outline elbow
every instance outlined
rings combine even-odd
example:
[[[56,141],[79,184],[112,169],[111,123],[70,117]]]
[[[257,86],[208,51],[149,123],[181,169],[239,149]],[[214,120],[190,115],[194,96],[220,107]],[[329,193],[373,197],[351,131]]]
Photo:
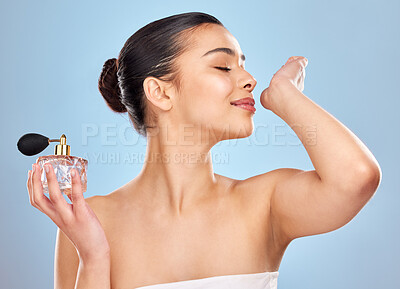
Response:
[[[357,194],[361,194],[363,195],[367,194],[372,196],[377,190],[381,182],[382,176],[382,172],[380,166],[377,164],[373,165],[365,165],[359,166],[355,173],[351,174],[351,178],[344,187],[347,193],[351,191]]]
[[[374,194],[378,188],[381,182],[382,178],[382,172],[380,167],[379,164],[374,165],[365,169],[365,173],[368,177],[367,180],[367,184],[369,184],[369,190],[366,190],[368,194],[368,192],[372,194]]]

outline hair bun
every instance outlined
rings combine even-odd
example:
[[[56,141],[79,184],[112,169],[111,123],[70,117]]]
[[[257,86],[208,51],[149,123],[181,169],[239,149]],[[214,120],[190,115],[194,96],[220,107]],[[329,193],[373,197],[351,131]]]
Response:
[[[98,87],[100,92],[105,100],[107,104],[112,110],[116,112],[121,113],[127,112],[125,105],[121,101],[121,92],[118,84],[117,69],[117,58],[111,58],[106,61],[103,66],[102,71],[98,83]]]

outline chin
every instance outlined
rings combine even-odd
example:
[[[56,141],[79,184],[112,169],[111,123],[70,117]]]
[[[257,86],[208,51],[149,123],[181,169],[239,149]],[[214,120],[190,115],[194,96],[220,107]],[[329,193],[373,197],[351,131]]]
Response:
[[[214,118],[209,116],[207,118],[207,122],[204,126],[208,128],[207,130],[207,134],[216,138],[217,142],[225,140],[233,139],[237,139],[249,137],[253,133],[254,129],[253,117],[249,115],[245,115],[247,116],[237,114],[233,115],[221,115],[221,114]]]
[[[251,125],[242,125],[240,129],[234,133],[234,138],[244,138],[248,137],[252,134],[254,130],[254,126],[252,122],[251,121]]]
[[[230,124],[229,127],[224,131],[226,132],[224,135],[224,140],[231,139],[237,139],[249,137],[253,132],[254,130],[253,118],[248,119],[241,122],[235,122]]]

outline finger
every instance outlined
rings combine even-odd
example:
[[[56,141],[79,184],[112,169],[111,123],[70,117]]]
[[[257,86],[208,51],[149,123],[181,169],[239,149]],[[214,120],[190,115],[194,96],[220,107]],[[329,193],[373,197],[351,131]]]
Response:
[[[46,178],[47,180],[50,199],[53,204],[55,208],[62,218],[66,220],[66,218],[68,218],[72,216],[72,212],[69,204],[67,203],[62,194],[52,165],[50,164],[45,164],[44,167],[46,174]]]
[[[289,64],[284,66],[283,69],[283,70],[287,71],[293,75],[293,78],[295,74],[296,81],[297,83],[298,77],[299,79],[301,75],[305,70],[305,68],[307,64],[307,62],[306,58],[302,57],[297,57],[297,58],[289,62]]]
[[[305,74],[305,70],[301,77],[301,93],[304,89],[304,84]]]
[[[82,187],[80,176],[77,170],[76,169],[72,169],[71,171],[72,189],[71,197],[73,205],[73,207],[74,213],[75,211],[81,209],[84,205],[85,207],[85,201],[83,196]]]
[[[31,186],[31,170],[28,170],[28,175],[27,182],[26,184],[29,197],[29,202],[30,200],[31,205],[33,205],[32,199]]]
[[[293,60],[294,57],[292,56],[288,58],[285,64],[286,64]]]
[[[297,60],[305,57],[301,56],[292,56],[291,59],[293,60]]]
[[[299,61],[299,64],[300,62],[302,66],[306,67],[308,63],[308,59],[306,57],[300,56],[291,56],[287,61],[285,64],[289,63],[293,61]]]
[[[300,63],[303,68],[305,68],[306,67],[308,63],[308,59],[306,57],[300,56],[296,56],[294,60],[296,60]]]
[[[38,165],[34,164],[32,166],[32,170],[30,178],[30,182],[31,202],[34,207],[38,209],[45,214],[49,216],[53,220],[57,218],[57,213],[53,205],[49,199],[43,194],[43,189],[41,179],[41,173],[42,171]]]
[[[30,169],[28,172],[27,188],[29,196],[29,201],[32,206],[36,208],[42,212],[43,212],[41,208],[34,202],[32,186],[32,172]]]

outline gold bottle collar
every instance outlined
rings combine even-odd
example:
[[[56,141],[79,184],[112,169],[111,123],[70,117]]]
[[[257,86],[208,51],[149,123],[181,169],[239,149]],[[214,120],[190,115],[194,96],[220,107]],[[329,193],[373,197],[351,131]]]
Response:
[[[55,155],[70,155],[70,146],[66,144],[66,136],[63,134],[60,138],[60,139],[49,140],[49,142],[55,142],[53,141],[60,142],[60,144],[56,145],[55,148]]]

